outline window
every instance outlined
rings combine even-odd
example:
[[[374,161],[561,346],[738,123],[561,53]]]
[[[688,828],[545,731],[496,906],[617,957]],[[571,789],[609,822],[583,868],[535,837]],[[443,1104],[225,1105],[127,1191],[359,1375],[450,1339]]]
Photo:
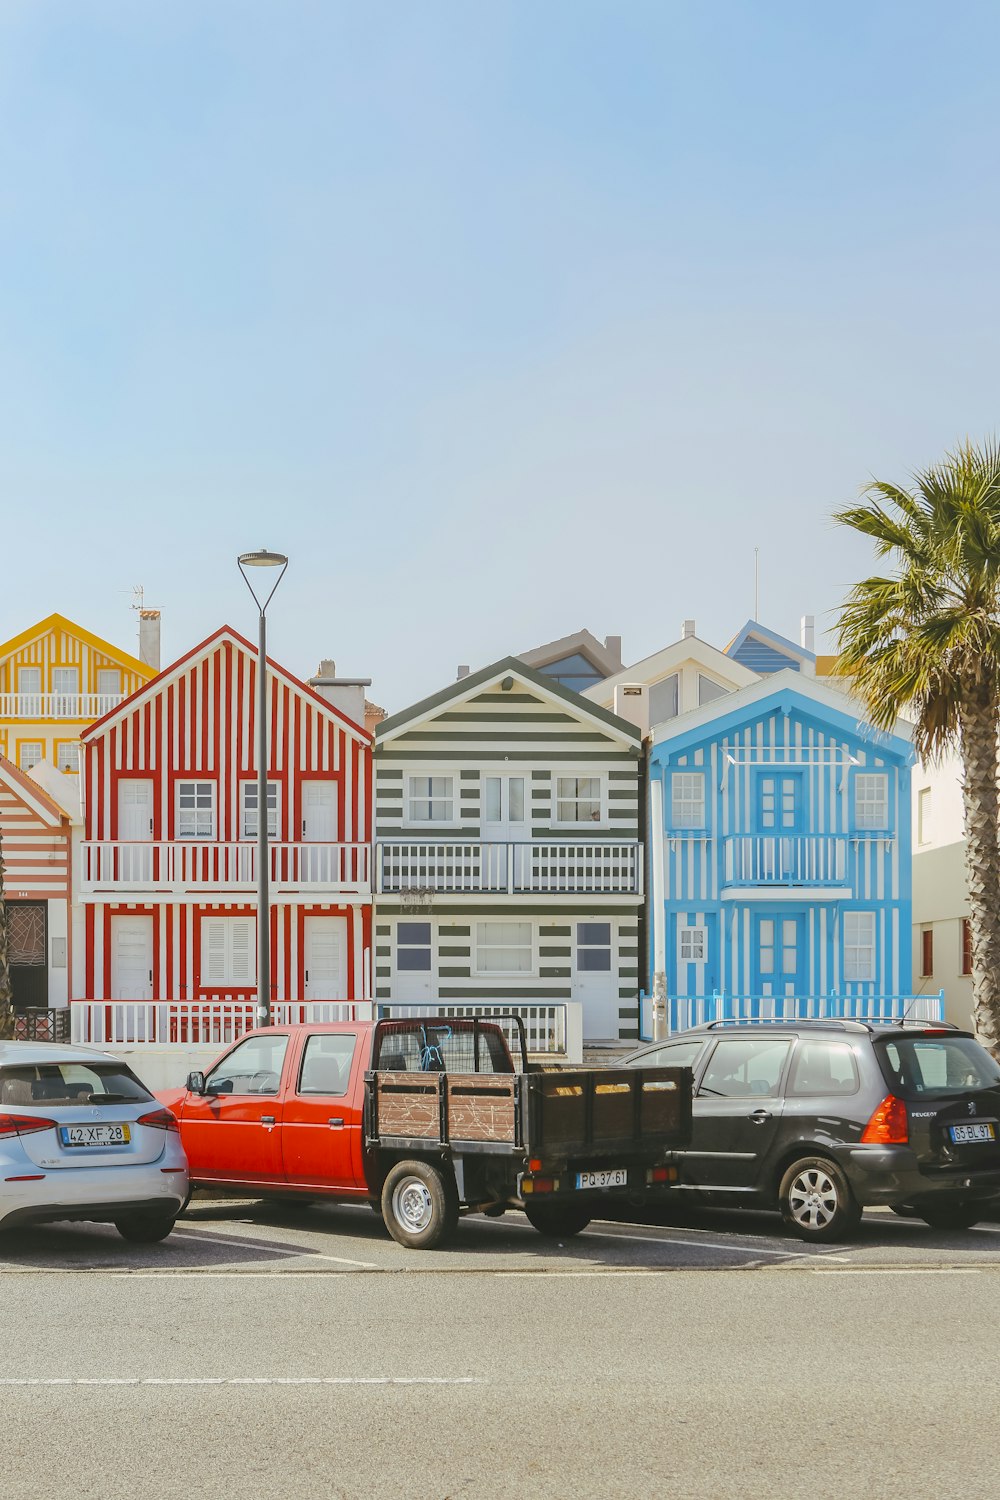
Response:
[[[969,1037],[928,1038],[916,1036],[897,1039],[875,1047],[884,1073],[892,1091],[907,1097],[925,1097],[933,1094],[997,1087],[1000,1083],[1000,1067],[983,1047]]]
[[[634,1067],[694,1067],[697,1059],[704,1045],[704,1041],[694,1041],[678,1042],[640,1054],[628,1060],[626,1065]]]
[[[242,808],[241,813],[241,837],[247,839],[256,838],[258,834],[258,786],[256,780],[246,780],[241,783]],[[279,784],[272,782],[267,783],[267,831],[270,838],[279,837]]]
[[[775,1097],[790,1044],[790,1040],[771,1037],[763,1038],[740,1038],[722,1039],[716,1046],[697,1091],[725,1098],[761,1098]]]
[[[341,1096],[347,1093],[357,1036],[347,1033],[316,1033],[306,1040],[297,1093]]]
[[[859,1078],[856,1062],[851,1048],[846,1044],[812,1040],[798,1042],[786,1095],[792,1097],[849,1095],[858,1092]]]
[[[79,768],[79,745],[75,742],[57,744],[56,750],[56,761],[57,769],[62,772],[77,772]]]
[[[215,782],[179,781],[177,785],[177,839],[210,839],[215,837]]]
[[[22,771],[28,771],[43,759],[43,748],[41,743],[35,742],[25,742],[20,745],[19,752],[19,766]]]
[[[485,921],[476,923],[476,969],[481,974],[530,974],[533,970],[533,953],[532,924],[528,922]]]
[[[75,717],[79,711],[79,669],[74,667],[59,667],[53,669],[52,678],[54,701],[53,709],[55,717]]]
[[[397,972],[430,972],[432,965],[431,934],[431,923],[422,922],[399,922],[396,929],[396,962]]]
[[[885,830],[888,826],[888,776],[884,773],[860,773],[855,776],[854,785],[854,820],[856,829]]]
[[[701,963],[705,961],[707,946],[707,933],[705,928],[701,926],[681,927],[679,935],[679,950],[681,962],[688,962]]]
[[[41,709],[42,675],[40,667],[20,667],[17,674],[18,692],[26,701],[20,706],[21,713],[25,715],[41,715]]]
[[[117,669],[99,669],[97,673],[97,694],[102,697],[121,696],[121,672]]]
[[[921,977],[929,977],[933,975],[934,969],[933,934],[933,928],[926,928],[921,930]]]
[[[649,693],[649,704],[650,724],[654,725],[677,717],[679,710],[679,679],[677,674],[673,674],[650,686]]]
[[[576,967],[578,973],[610,972],[612,966],[611,959],[611,922],[583,922],[576,924]]]
[[[256,982],[256,920],[250,917],[208,917],[201,920],[201,983],[204,988],[214,985],[238,985],[249,987]]]
[[[969,919],[962,918],[961,923],[961,975],[966,976],[971,976],[973,969],[973,953],[971,924]]]
[[[511,1074],[515,1069],[500,1031],[485,1027],[476,1028],[468,1021],[443,1021],[434,1023],[418,1022],[391,1022],[378,1032],[376,1043],[378,1050],[373,1066],[378,1071],[440,1072],[444,1071],[467,1074],[477,1072]],[[514,1046],[515,1054],[520,1055],[519,1044],[511,1034],[512,1027],[502,1022],[504,1033]]]
[[[0,1108],[39,1105],[66,1107],[86,1107],[99,1104],[103,1095],[113,1095],[116,1102],[144,1102],[152,1100],[152,1096],[126,1065],[119,1063],[51,1063],[21,1064],[0,1069]]]
[[[705,824],[705,778],[703,772],[674,772],[671,781],[671,819],[673,828],[703,828]]]
[[[845,912],[843,918],[844,948],[844,964],[843,973],[845,981],[867,981],[875,979],[875,914],[868,912]]]
[[[206,1081],[208,1094],[259,1094],[272,1095],[278,1092],[285,1053],[288,1042],[288,1034],[277,1033],[271,1036],[261,1036],[250,1038],[239,1044],[207,1075]]]
[[[602,821],[602,786],[600,777],[561,777],[557,778],[556,820],[560,823],[596,823]]]
[[[931,841],[931,819],[932,809],[930,788],[921,788],[917,795],[917,845],[925,845]]]
[[[705,675],[699,674],[698,681],[698,696],[699,706],[712,702],[727,694],[729,690]]]
[[[454,821],[453,777],[449,776],[419,776],[408,777],[408,817],[411,822],[449,823]]]

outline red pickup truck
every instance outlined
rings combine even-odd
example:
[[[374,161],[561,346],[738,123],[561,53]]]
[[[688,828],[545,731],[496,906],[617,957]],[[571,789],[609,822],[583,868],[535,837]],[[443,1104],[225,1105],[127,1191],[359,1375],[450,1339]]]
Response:
[[[691,1072],[674,1068],[538,1070],[529,1067],[520,1026],[520,1070],[516,1070],[501,1025],[489,1021],[427,1019],[275,1027],[248,1033],[225,1052],[207,1074],[190,1073],[185,1088],[158,1094],[179,1120],[192,1185],[295,1200],[367,1200],[381,1213],[392,1236],[406,1247],[431,1248],[449,1238],[462,1211],[500,1215],[509,1207],[521,1208],[540,1233],[566,1236],[580,1232],[607,1197],[659,1199],[677,1178],[669,1153],[689,1143],[691,1124]]]

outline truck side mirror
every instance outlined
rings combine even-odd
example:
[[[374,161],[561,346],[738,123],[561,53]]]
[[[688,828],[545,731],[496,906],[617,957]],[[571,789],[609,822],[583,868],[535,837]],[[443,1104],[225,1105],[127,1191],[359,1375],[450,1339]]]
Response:
[[[205,1095],[206,1089],[204,1073],[200,1071],[192,1071],[187,1075],[186,1085],[187,1091],[196,1095]]]

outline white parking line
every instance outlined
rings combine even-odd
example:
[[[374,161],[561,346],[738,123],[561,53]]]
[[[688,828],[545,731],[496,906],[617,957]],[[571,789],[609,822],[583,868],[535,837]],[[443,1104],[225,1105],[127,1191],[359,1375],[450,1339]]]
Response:
[[[487,1384],[486,1380],[476,1377],[438,1377],[424,1376],[408,1377],[376,1376],[372,1377],[200,1377],[178,1378],[31,1378],[0,1378],[0,1387],[166,1387],[233,1386],[366,1386],[378,1385],[409,1386],[417,1385],[446,1386]]]
[[[316,1259],[368,1269],[378,1269],[375,1264],[354,1259],[323,1254],[308,1247],[295,1248],[292,1244],[287,1247],[275,1247],[261,1244],[249,1236],[239,1236],[225,1237],[187,1229],[181,1231],[175,1229],[173,1233],[188,1237],[195,1242],[205,1241],[229,1247],[247,1248],[288,1258],[299,1258],[306,1255],[311,1259]]]
[[[832,1276],[942,1275],[969,1275],[980,1274],[980,1268],[965,1267],[853,1267],[848,1269],[813,1269],[809,1274]]]

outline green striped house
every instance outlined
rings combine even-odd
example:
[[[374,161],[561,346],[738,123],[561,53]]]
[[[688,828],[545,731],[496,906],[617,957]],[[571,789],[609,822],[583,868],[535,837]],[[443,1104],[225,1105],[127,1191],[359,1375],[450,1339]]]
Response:
[[[583,1036],[588,1040],[631,1039],[638,1036],[640,917],[643,899],[642,840],[642,748],[640,730],[513,658],[505,658],[378,724],[374,754],[376,889],[374,994],[378,1002],[463,1004],[567,1004],[568,1013],[582,1007]]]

